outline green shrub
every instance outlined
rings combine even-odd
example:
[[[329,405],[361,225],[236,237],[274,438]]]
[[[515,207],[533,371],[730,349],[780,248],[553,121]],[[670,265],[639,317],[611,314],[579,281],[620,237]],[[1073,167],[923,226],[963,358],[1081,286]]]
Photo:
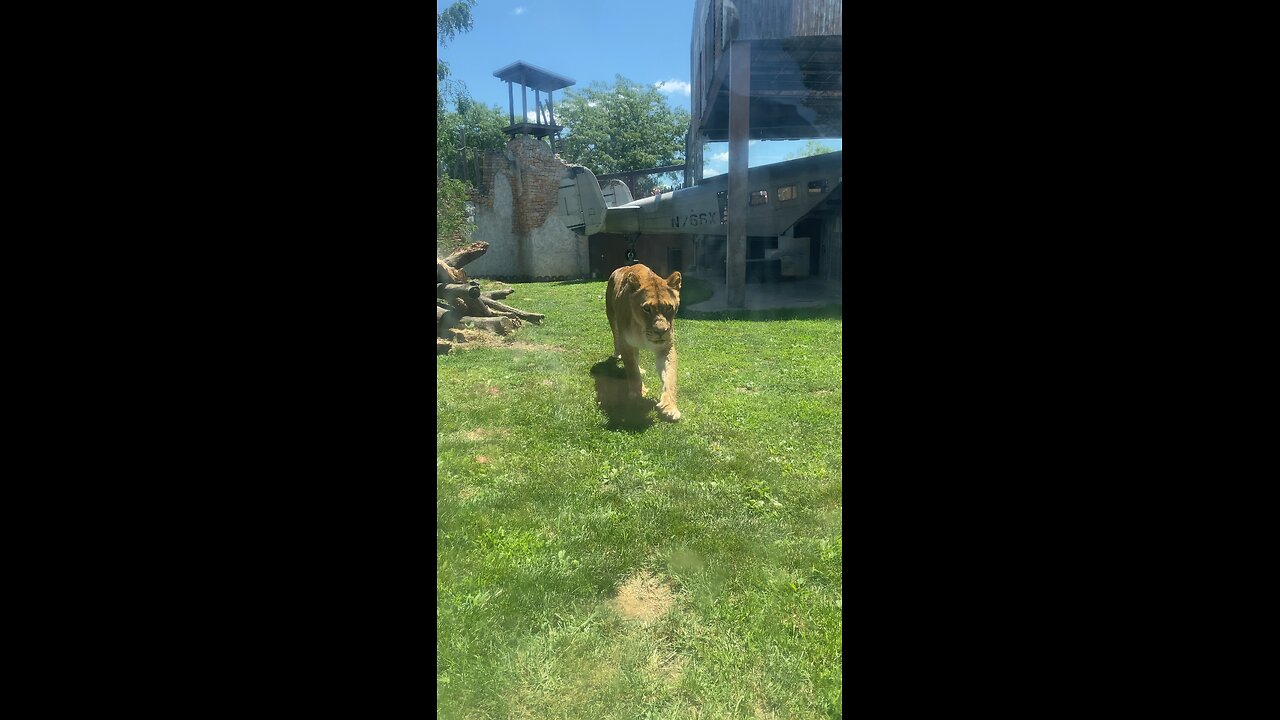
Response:
[[[438,178],[437,203],[437,254],[444,255],[468,243],[476,225],[468,219],[466,205],[469,199],[470,184],[464,181],[445,176]]]

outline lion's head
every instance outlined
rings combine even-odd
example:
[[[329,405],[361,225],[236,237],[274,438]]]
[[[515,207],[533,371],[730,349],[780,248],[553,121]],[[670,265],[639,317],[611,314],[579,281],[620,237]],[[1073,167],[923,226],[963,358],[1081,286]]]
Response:
[[[623,294],[630,319],[644,334],[645,339],[652,343],[660,345],[672,341],[673,321],[680,302],[681,274],[677,271],[664,279],[642,264],[628,267],[626,276],[623,280]]]

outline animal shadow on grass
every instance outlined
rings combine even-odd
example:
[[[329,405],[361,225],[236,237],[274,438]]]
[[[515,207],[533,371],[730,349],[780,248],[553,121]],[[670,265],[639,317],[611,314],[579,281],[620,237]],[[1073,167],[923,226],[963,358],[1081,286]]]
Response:
[[[628,396],[625,369],[619,359],[611,357],[597,363],[591,367],[590,372],[595,382],[597,404],[608,420],[606,429],[638,432],[647,429],[655,423],[653,412],[657,402],[649,397],[633,398]]]

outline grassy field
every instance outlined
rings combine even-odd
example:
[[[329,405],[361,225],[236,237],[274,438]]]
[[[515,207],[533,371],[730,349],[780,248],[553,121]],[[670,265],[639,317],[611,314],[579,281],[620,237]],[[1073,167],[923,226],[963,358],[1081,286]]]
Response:
[[[508,304],[548,316],[544,326],[524,326],[502,346],[460,350],[437,358],[437,709],[440,718],[761,718],[796,719],[840,717],[842,696],[841,323],[839,316],[757,320],[676,318],[681,422],[631,418],[620,424],[597,406],[598,395],[612,380],[591,370],[613,348],[604,310],[604,281],[518,284]],[[650,397],[660,388],[652,353],[640,353]]]

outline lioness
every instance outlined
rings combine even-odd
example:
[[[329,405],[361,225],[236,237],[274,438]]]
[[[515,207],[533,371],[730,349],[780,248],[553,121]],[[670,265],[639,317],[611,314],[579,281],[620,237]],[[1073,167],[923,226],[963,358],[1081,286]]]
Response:
[[[608,279],[605,299],[606,311],[613,335],[614,345],[613,357],[622,359],[632,395],[643,398],[645,391],[638,363],[638,350],[643,349],[654,351],[663,387],[656,408],[662,418],[669,421],[679,421],[681,414],[676,405],[677,354],[675,349],[673,319],[679,305],[681,275],[677,270],[664,280],[642,263],[617,268]]]

